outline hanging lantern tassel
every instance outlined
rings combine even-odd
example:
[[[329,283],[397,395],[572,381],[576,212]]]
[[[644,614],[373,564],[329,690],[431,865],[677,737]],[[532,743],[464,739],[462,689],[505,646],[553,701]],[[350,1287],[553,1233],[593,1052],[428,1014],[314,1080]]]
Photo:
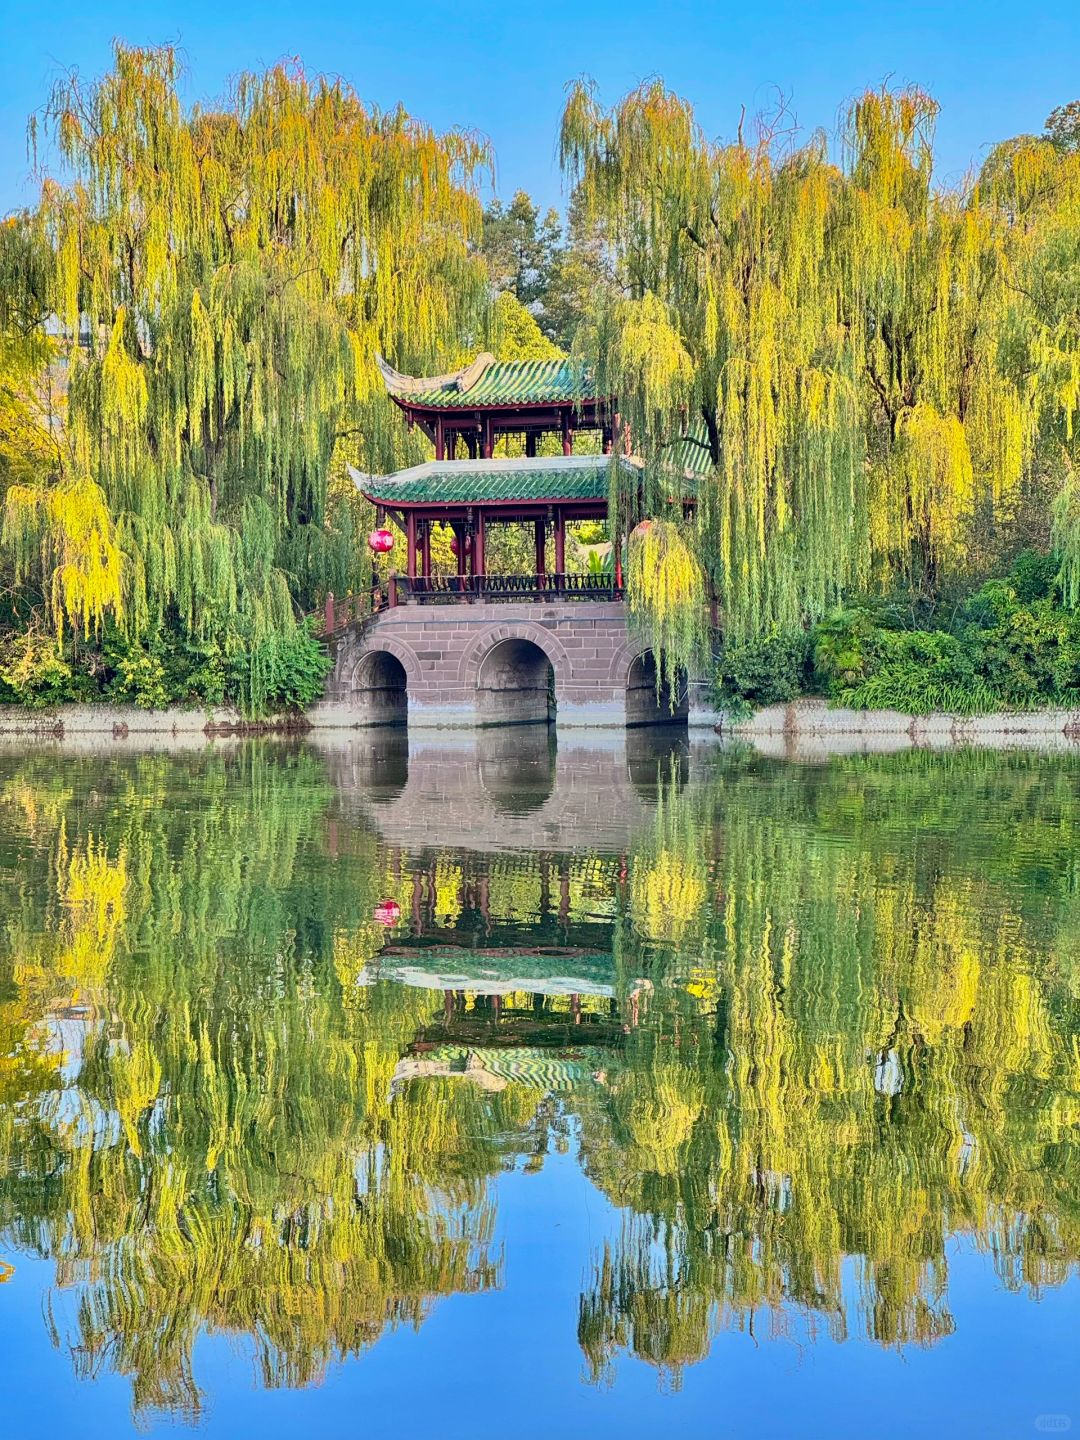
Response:
[[[390,529],[380,528],[372,531],[368,537],[368,544],[373,553],[382,554],[390,552],[394,545],[394,537]]]

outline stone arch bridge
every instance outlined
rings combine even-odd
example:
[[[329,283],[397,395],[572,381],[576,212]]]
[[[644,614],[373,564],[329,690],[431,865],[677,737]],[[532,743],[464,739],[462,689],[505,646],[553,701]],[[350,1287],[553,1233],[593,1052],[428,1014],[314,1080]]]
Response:
[[[554,601],[547,603],[453,603],[442,605],[401,604],[343,628],[330,639],[334,664],[324,701],[316,708],[315,723],[360,726],[409,723],[410,728],[466,727],[552,721],[562,728],[618,727],[677,723],[714,726],[719,718],[709,706],[705,683],[693,677],[679,685],[674,700],[665,687],[657,691],[654,655],[631,637],[622,600]]]

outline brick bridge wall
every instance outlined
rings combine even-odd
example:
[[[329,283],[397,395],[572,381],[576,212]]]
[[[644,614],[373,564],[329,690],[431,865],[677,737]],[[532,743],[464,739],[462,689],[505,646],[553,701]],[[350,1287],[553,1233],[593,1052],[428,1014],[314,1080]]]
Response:
[[[334,666],[324,700],[308,714],[314,726],[360,726],[401,722],[407,694],[408,724],[415,728],[467,727],[547,718],[547,668],[537,651],[550,662],[554,680],[555,720],[559,727],[613,727],[671,720],[668,705],[657,705],[649,655],[628,634],[624,603],[616,601],[503,604],[401,605],[346,628],[333,641]],[[719,717],[707,705],[704,683],[692,681],[683,709],[691,724],[715,726]]]

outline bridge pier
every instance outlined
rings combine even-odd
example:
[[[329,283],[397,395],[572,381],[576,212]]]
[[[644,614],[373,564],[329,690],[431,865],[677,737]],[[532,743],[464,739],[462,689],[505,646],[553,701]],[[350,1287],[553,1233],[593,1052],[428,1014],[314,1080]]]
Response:
[[[668,695],[656,696],[655,658],[630,636],[623,601],[404,604],[347,627],[333,639],[334,665],[324,700],[308,713],[314,726],[351,727],[407,723],[412,730],[553,722],[561,729],[589,729],[677,723],[714,727],[719,717],[707,702],[705,682],[693,676],[671,706]]]

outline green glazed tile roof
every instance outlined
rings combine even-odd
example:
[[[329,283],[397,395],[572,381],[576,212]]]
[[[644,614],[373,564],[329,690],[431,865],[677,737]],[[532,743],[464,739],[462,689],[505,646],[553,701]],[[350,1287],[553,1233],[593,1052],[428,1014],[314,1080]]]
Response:
[[[524,502],[601,501],[608,499],[611,456],[561,456],[505,459],[432,461],[384,477],[368,476],[351,469],[354,482],[367,499],[392,506],[402,504],[470,504],[520,501]],[[616,461],[634,474],[638,468],[626,459]]]
[[[588,373],[579,363],[568,359],[543,361],[497,362],[487,357],[480,357],[469,368],[453,374],[422,380],[400,374],[383,363],[381,368],[389,393],[402,404],[438,409],[473,409],[498,406],[565,404],[591,399]]]

